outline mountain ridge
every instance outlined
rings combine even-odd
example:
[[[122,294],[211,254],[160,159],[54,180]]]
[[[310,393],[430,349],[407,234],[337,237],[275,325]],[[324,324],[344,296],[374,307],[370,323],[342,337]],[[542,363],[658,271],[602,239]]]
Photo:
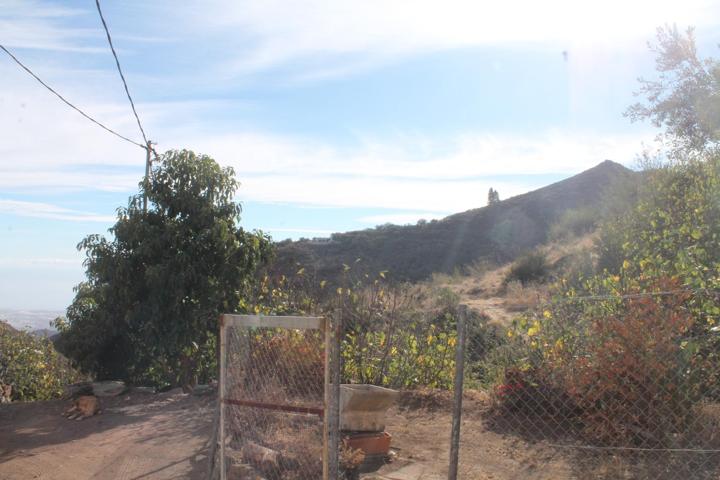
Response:
[[[607,160],[576,175],[529,192],[489,205],[450,215],[442,219],[407,226],[383,225],[370,229],[333,234],[328,241],[308,240],[278,242],[277,258],[272,270],[277,273],[294,274],[301,266],[319,278],[330,280],[338,277],[343,271],[343,264],[360,264],[365,272],[389,271],[395,279],[403,281],[419,281],[435,273],[450,273],[455,269],[482,259],[506,262],[546,241],[550,227],[565,211],[586,207],[597,208],[609,188],[616,183],[634,177],[635,172],[613,161]]]

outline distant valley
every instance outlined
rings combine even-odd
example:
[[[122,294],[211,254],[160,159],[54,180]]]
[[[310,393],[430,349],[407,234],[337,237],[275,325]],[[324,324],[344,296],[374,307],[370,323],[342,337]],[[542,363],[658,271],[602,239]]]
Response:
[[[57,332],[50,326],[50,322],[59,316],[64,315],[64,312],[59,310],[22,310],[0,309],[0,320],[7,322],[13,327],[19,330],[26,330],[32,332],[44,333],[46,337]]]

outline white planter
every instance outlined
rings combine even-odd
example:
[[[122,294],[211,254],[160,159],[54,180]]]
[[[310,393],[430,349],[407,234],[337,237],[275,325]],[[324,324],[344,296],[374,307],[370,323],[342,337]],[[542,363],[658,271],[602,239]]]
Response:
[[[347,431],[364,431],[377,432],[385,430],[385,418],[387,410],[397,399],[399,392],[391,389],[372,385],[358,384],[342,384],[340,390],[340,429]]]

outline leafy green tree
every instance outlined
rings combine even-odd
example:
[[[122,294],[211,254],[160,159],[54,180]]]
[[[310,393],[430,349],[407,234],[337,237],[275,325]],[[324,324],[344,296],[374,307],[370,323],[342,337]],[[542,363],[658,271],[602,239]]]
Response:
[[[712,58],[703,59],[698,56],[693,29],[689,28],[684,34],[678,31],[676,26],[667,26],[657,29],[657,43],[649,46],[656,55],[656,69],[660,75],[656,80],[640,79],[641,87],[635,94],[645,98],[645,103],[635,103],[625,113],[633,121],[650,120],[655,126],[665,128],[659,139],[666,140],[670,149],[668,153],[671,157],[682,157],[700,152],[707,148],[716,146],[720,140],[720,63]]]
[[[86,280],[76,288],[76,296],[67,313],[67,321],[56,323],[62,334],[58,346],[85,369],[100,376],[175,385],[192,383],[194,375],[213,376],[218,315],[222,312],[247,309],[246,297],[255,280],[256,269],[267,262],[271,254],[270,240],[260,232],[250,233],[238,226],[241,208],[233,199],[238,183],[231,168],[222,168],[210,157],[184,150],[166,152],[152,172],[152,177],[147,186],[141,184],[139,193],[131,198],[127,207],[119,209],[117,221],[110,231],[114,235],[111,240],[99,235],[89,235],[77,247],[86,252]],[[142,194],[147,194],[149,209],[143,213]]]

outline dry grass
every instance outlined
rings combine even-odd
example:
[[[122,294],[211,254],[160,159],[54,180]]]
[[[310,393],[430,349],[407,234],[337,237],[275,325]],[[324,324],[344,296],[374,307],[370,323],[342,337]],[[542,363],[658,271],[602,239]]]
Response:
[[[251,442],[277,452],[281,461],[276,465],[247,465],[253,467],[269,480],[304,480],[308,478],[322,478],[322,459],[323,439],[321,422],[317,417],[276,412],[251,408],[234,406],[228,409],[233,434],[230,447],[235,453],[232,457],[239,461],[246,461],[240,453],[245,445]]]
[[[506,287],[506,292],[504,296],[503,305],[509,312],[522,312],[530,310],[537,307],[541,303],[548,297],[548,291],[547,286],[535,284],[523,285],[517,282],[510,282]]]
[[[512,264],[498,265],[485,261],[480,261],[466,267],[462,276],[456,272],[452,275],[436,274],[429,281],[419,284],[416,288],[428,291],[442,289],[448,289],[458,296],[459,301],[472,309],[489,317],[491,323],[507,326],[517,314],[533,308],[548,297],[548,288],[540,284],[532,284],[524,287],[518,284],[512,283],[505,285],[504,280]],[[552,242],[538,248],[539,252],[545,255],[555,274],[560,274],[567,268],[568,262],[572,262],[592,251],[597,235],[593,233],[566,240]]]

